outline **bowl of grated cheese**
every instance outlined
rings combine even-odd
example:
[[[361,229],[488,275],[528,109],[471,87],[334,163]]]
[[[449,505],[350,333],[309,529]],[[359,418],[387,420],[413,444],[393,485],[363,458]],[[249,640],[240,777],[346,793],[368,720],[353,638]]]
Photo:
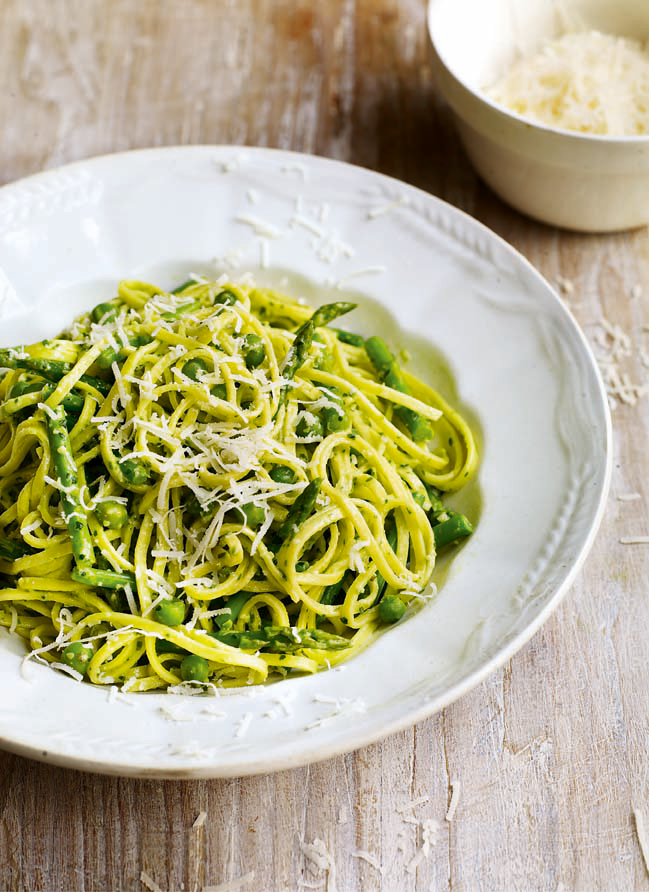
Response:
[[[644,0],[524,0],[429,0],[428,19],[438,89],[453,111],[461,141],[478,174],[501,198],[520,211],[545,223],[580,231],[605,233],[649,224],[649,4]]]

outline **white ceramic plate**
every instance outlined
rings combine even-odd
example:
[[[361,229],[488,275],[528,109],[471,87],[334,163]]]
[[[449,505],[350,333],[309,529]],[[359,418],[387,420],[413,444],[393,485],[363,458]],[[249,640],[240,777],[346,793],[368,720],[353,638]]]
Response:
[[[54,335],[78,312],[111,295],[119,278],[144,278],[171,288],[190,273],[252,272],[256,277],[316,303],[351,291],[361,304],[349,324],[411,350],[413,370],[440,378],[443,391],[455,398],[480,430],[482,460],[477,480],[460,499],[481,511],[475,534],[451,561],[437,599],[383,635],[356,658],[331,672],[213,696],[125,695],[79,683],[31,660],[21,668],[22,643],[0,632],[0,746],[35,758],[106,773],[175,777],[232,776],[287,768],[357,748],[424,718],[464,694],[520,648],[558,604],[590,547],[602,512],[610,474],[610,424],[606,401],[593,358],[577,325],[545,281],[520,255],[476,221],[429,195],[384,176],[328,160],[263,149],[192,147],[142,151],[93,159],[33,177],[0,189],[0,266],[11,283],[1,295],[0,344],[8,345]]]

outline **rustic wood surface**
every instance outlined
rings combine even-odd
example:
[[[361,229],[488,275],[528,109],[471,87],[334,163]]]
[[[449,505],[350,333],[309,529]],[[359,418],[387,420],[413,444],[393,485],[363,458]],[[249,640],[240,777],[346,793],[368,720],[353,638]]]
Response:
[[[421,892],[431,890],[571,890],[620,892],[649,889],[633,811],[649,816],[649,648],[648,545],[621,545],[621,537],[649,534],[647,398],[614,408],[614,472],[608,511],[588,561],[557,613],[519,654],[470,694],[434,717],[366,749],[305,768],[238,780],[183,782],[103,778],[0,754],[0,890],[202,890],[223,885],[230,892],[279,892],[308,889],[344,892]],[[477,180],[462,153],[432,77],[423,0],[2,0],[0,6],[0,183],[76,159],[134,147],[196,143],[228,143],[282,147],[338,158],[388,173],[436,194],[477,217],[522,251],[563,292],[594,345],[607,339],[603,318],[620,326],[634,349],[616,357],[620,370],[639,386],[649,378],[644,350],[649,348],[649,243],[647,229],[605,237],[570,234],[532,222],[503,205]],[[445,820],[455,787],[453,820]]]

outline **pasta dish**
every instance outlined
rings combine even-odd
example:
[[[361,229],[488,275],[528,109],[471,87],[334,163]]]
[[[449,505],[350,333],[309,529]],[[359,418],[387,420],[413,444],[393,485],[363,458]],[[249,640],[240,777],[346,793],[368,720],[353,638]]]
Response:
[[[0,624],[26,640],[30,654],[80,679],[133,691],[212,685],[238,686],[327,668],[361,650],[381,627],[397,622],[422,597],[434,568],[437,551],[471,534],[469,518],[444,506],[443,495],[464,486],[478,463],[474,439],[466,422],[435,390],[406,371],[381,337],[364,337],[336,326],[355,305],[340,300],[314,309],[266,288],[192,280],[169,292],[143,282],[121,281],[116,297],[93,308],[56,339],[0,351],[0,567]]]

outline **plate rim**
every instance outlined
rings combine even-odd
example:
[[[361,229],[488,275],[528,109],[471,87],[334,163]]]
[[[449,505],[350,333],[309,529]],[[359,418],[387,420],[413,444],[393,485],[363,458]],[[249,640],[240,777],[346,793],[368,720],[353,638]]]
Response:
[[[604,423],[604,464],[597,506],[591,518],[587,533],[569,570],[550,598],[517,635],[498,649],[494,655],[436,696],[423,699],[419,707],[404,711],[402,715],[371,731],[356,732],[353,723],[347,735],[338,735],[338,742],[319,746],[314,754],[302,748],[302,756],[261,760],[258,766],[225,766],[212,762],[178,761],[178,768],[159,770],[129,763],[120,763],[114,758],[109,764],[101,757],[94,759],[68,752],[64,748],[38,747],[0,734],[0,748],[46,763],[107,775],[185,779],[250,776],[293,768],[335,757],[365,747],[423,721],[463,697],[514,656],[538,631],[558,607],[579,574],[597,536],[606,507],[612,474],[612,420],[605,389],[593,351],[583,330],[556,290],[537,268],[516,248],[497,233],[465,211],[415,185],[369,168],[324,156],[277,148],[221,144],[202,144],[138,148],[93,156],[36,172],[0,187],[0,200],[24,185],[77,169],[121,162],[137,156],[165,157],[201,155],[227,152],[262,157],[286,158],[300,164],[315,165],[362,173],[392,186],[416,193],[425,203],[429,203],[460,219],[463,225],[478,230],[491,241],[495,241],[510,258],[540,285],[570,326],[572,336],[579,342],[598,387]]]

